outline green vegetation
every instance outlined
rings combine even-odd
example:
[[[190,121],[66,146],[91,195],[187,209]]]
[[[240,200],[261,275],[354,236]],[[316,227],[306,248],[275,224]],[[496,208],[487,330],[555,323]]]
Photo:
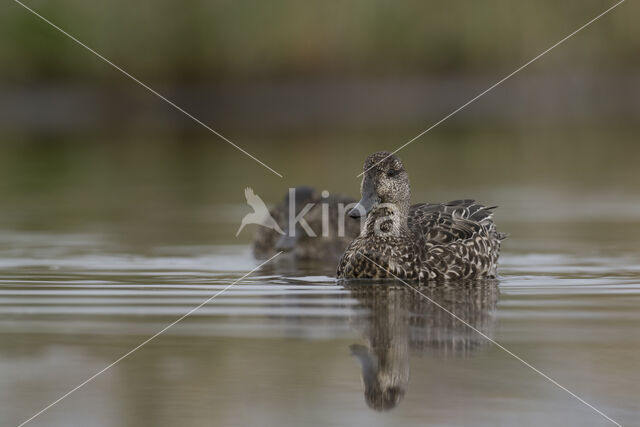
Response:
[[[28,0],[26,4],[134,74],[163,81],[208,81],[214,79],[234,79],[312,77],[323,76],[440,75],[507,71],[531,58],[614,3],[601,0],[543,0],[516,2],[512,0],[462,1],[408,1],[372,0],[313,2],[286,0],[265,1],[197,0],[186,2],[160,0],[136,2],[117,0],[102,2],[79,0]],[[7,84],[38,80],[87,81],[121,79],[111,69],[14,2],[5,2],[0,18],[0,76]],[[637,24],[640,8],[638,2],[627,2],[572,40],[563,52],[550,55],[540,67],[571,64],[572,68],[598,67],[616,71],[639,65],[640,28]]]

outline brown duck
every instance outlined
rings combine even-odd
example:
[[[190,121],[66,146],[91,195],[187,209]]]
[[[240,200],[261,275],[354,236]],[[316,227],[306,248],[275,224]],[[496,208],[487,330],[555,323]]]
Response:
[[[460,200],[436,204],[423,203],[410,206],[410,188],[408,175],[401,160],[389,152],[377,152],[366,158],[361,189],[362,200],[348,214],[353,217],[367,216],[361,233],[347,248],[338,265],[337,278],[394,278],[423,281],[433,280],[437,281],[488,278],[496,277],[500,243],[507,235],[498,231],[492,219],[492,211],[495,207],[486,207],[471,200]]]

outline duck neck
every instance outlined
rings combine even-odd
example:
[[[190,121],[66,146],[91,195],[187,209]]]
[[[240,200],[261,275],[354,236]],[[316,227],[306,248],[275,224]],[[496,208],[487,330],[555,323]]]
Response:
[[[365,234],[369,236],[399,236],[408,232],[408,219],[409,203],[381,203],[372,209],[367,218],[365,224]]]

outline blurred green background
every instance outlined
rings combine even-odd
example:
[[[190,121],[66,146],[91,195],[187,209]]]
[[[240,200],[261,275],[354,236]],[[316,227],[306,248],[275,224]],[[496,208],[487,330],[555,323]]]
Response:
[[[616,2],[603,0],[559,1],[546,0],[530,1],[491,0],[479,2],[457,0],[441,1],[410,1],[368,0],[337,2],[194,0],[187,2],[160,0],[131,2],[116,0],[107,3],[76,0],[45,1],[32,0],[25,3],[136,75],[167,84],[272,78],[321,77],[445,76],[509,71],[580,26]],[[5,65],[0,71],[2,77],[14,82],[31,82],[36,79],[70,82],[119,82],[121,77],[95,59],[82,54],[76,46],[12,2],[7,2],[0,19],[4,34],[0,57]],[[599,71],[621,71],[640,64],[640,42],[637,18],[640,8],[635,2],[629,2],[563,48],[563,52],[545,60],[542,69],[553,70],[570,66],[576,69],[597,67]]]
[[[402,1],[299,2],[295,1],[126,1],[30,0],[25,3],[283,174],[282,180],[207,131],[15,3],[4,2],[0,16],[0,224],[4,229],[99,229],[116,225],[147,244],[177,236],[190,240],[235,242],[228,226],[213,227],[242,217],[243,187],[252,186],[269,203],[281,198],[289,185],[307,184],[355,196],[360,186],[355,176],[370,151],[396,148],[609,7],[614,1]],[[640,100],[640,56],[639,3],[628,1],[399,153],[410,171],[415,201],[474,197],[501,206],[502,221],[550,216],[557,212],[604,220],[637,217],[640,188],[637,171]],[[599,206],[616,206],[614,216]]]

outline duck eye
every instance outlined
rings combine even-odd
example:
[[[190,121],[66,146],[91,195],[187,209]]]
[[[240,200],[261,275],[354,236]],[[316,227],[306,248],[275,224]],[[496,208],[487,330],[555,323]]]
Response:
[[[391,169],[387,172],[387,176],[389,177],[393,177],[399,174],[400,171],[396,169]]]

